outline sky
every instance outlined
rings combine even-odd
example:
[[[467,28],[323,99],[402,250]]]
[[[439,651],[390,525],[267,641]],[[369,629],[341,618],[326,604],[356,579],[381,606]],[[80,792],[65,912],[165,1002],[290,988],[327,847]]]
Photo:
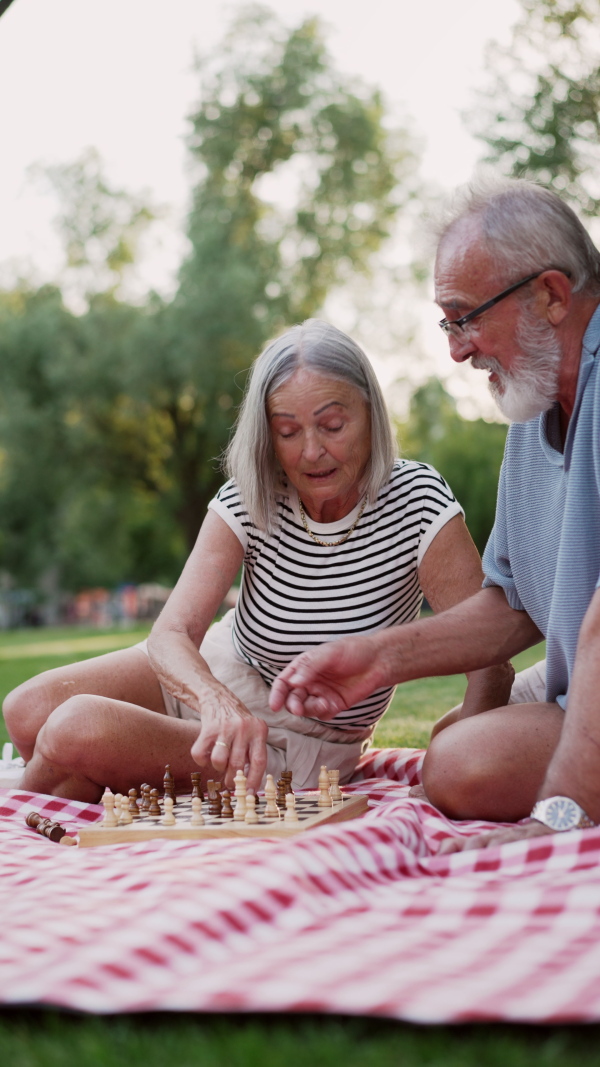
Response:
[[[212,0],[74,0],[15,0],[0,20],[0,250],[0,284],[7,284],[17,271],[38,281],[54,276],[59,260],[57,239],[52,228],[53,203],[47,191],[27,174],[32,164],[72,163],[88,145],[98,148],[110,183],[136,192],[147,190],[154,201],[166,206],[167,214],[144,263],[143,281],[167,291],[185,246],[182,235],[190,185],[186,165],[186,119],[198,95],[198,74],[193,70],[194,56],[214,49],[239,5]],[[484,150],[470,134],[460,115],[474,106],[476,89],[486,84],[485,46],[490,41],[508,42],[521,10],[518,0],[502,0],[493,4],[480,0],[362,0],[273,0],[268,6],[290,27],[316,13],[329,28],[328,44],[338,68],[381,88],[394,118],[409,124],[422,146],[422,177],[448,190],[469,179]],[[429,356],[446,370],[448,359],[443,336],[437,337],[433,309],[422,315],[422,343]],[[462,370],[452,376],[453,391],[490,413],[481,384]]]

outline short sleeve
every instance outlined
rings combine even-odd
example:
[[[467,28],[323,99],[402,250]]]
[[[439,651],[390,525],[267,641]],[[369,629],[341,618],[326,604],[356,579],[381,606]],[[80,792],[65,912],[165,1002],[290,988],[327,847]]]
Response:
[[[235,481],[231,479],[221,488],[217,494],[208,504],[208,509],[217,513],[229,527],[239,540],[246,554],[248,547],[248,534],[251,523]]]
[[[526,610],[517,592],[510,562],[507,531],[506,490],[505,465],[503,462],[500,474],[495,522],[483,555],[483,564],[484,576],[483,588],[497,586],[503,589],[508,603],[515,610]]]
[[[446,524],[451,519],[457,515],[464,515],[464,511],[452,492],[451,488],[445,480],[432,466],[420,464],[423,475],[420,487],[415,486],[415,493],[420,492],[422,497],[421,510],[421,527],[419,543],[417,554],[417,567],[420,565],[428,549],[438,533]]]

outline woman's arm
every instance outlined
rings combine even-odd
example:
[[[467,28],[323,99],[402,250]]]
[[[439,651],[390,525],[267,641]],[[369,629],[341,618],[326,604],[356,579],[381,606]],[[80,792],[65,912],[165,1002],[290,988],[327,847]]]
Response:
[[[437,614],[472,596],[482,588],[483,575],[480,558],[463,518],[459,515],[451,519],[437,534],[427,550],[419,568],[419,580],[426,599]],[[506,705],[508,701],[514,677],[514,670],[510,662],[467,673],[468,685],[462,706],[456,714],[443,716],[433,728],[432,736],[440,730],[458,719]]]
[[[247,788],[254,790],[259,787],[266,764],[266,724],[253,716],[237,697],[214,677],[198,649],[243,561],[243,547],[229,526],[214,511],[209,511],[179,580],[148,638],[148,652],[151,664],[163,686],[175,697],[197,712],[201,723],[198,739],[192,749],[192,755],[200,766],[211,764],[229,787],[236,771],[249,765]]]

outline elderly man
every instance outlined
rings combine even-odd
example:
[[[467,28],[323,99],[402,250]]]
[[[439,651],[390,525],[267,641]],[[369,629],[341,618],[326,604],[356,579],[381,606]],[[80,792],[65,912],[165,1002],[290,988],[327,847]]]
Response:
[[[532,815],[528,822],[512,830],[479,836],[465,844],[449,839],[445,851],[600,824],[600,498],[600,254],[573,212],[553,193],[524,181],[503,181],[488,188],[472,189],[441,230],[435,269],[436,299],[445,316],[440,325],[448,337],[452,358],[488,372],[490,388],[501,410],[511,421],[500,482],[496,522],[484,556],[485,587],[468,600],[434,618],[363,637],[348,638],[303,654],[282,673],[272,690],[272,707],[325,719],[381,687],[414,678],[473,670],[499,662],[547,637],[547,700],[465,715],[436,734],[426,756],[422,777],[428,798],[451,817],[514,821]]]

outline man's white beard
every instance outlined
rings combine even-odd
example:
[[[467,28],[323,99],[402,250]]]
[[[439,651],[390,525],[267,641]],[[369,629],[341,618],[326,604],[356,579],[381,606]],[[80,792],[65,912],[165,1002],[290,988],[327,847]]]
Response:
[[[471,362],[475,368],[491,370],[500,380],[489,383],[490,392],[501,412],[510,420],[516,422],[525,422],[548,410],[557,398],[559,370],[562,353],[560,342],[553,328],[546,322],[541,321],[524,310],[516,332],[516,338],[520,351],[510,372],[506,371],[494,357],[474,357]]]

